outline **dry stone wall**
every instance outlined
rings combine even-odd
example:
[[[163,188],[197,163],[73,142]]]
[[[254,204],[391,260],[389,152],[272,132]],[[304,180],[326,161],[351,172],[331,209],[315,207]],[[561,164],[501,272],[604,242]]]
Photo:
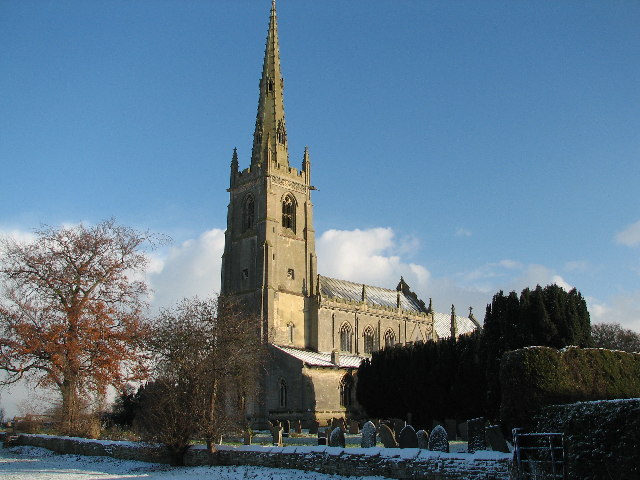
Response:
[[[267,447],[252,445],[239,447],[221,446],[215,454],[210,454],[204,447],[193,447],[185,455],[185,464],[190,466],[217,465],[231,466],[238,465],[306,470],[329,474],[356,476],[380,475],[385,477],[397,479],[454,480],[508,480],[510,467],[510,455],[497,452],[485,451],[474,454],[434,452],[415,448],[406,449],[392,448],[347,448],[322,446],[308,447]],[[129,442],[114,442],[39,435],[21,435],[11,441],[15,444],[43,447],[62,454],[106,456],[122,459],[162,463],[170,463],[170,453],[164,448]]]

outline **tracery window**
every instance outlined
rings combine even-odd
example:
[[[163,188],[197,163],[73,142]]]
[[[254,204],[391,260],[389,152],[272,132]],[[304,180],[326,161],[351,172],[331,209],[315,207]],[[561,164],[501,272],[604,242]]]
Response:
[[[281,378],[279,385],[279,407],[283,408],[287,406],[287,387],[286,382],[282,379]]]
[[[395,335],[393,331],[389,329],[385,334],[385,348],[389,348],[394,346],[396,342]]]
[[[283,228],[291,229],[295,234],[296,228],[296,207],[295,200],[293,196],[288,193],[284,198],[282,204],[282,224]]]
[[[243,210],[243,232],[253,228],[254,224],[255,212],[255,203],[252,195],[248,195],[244,201]]]
[[[366,354],[370,354],[374,351],[375,335],[373,329],[369,326],[365,328],[363,333],[364,353]]]
[[[340,330],[340,350],[347,352],[352,352],[352,332],[351,328],[349,324],[345,323]]]
[[[344,407],[349,407],[352,403],[353,383],[353,378],[351,374],[347,373],[342,379],[340,385],[340,405]]]

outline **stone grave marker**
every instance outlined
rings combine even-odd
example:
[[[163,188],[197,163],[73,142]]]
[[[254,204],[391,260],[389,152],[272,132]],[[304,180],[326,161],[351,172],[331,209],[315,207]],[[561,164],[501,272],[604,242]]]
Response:
[[[410,425],[406,425],[401,431],[399,437],[399,448],[418,448],[418,440],[417,435],[414,428]]]
[[[283,433],[283,438],[285,438],[289,437],[291,427],[290,422],[289,420],[285,420],[280,424],[282,425]]]
[[[396,438],[399,438],[400,433],[405,426],[406,426],[406,422],[403,420],[397,419],[393,419],[392,422],[393,427],[392,427]]]
[[[312,434],[317,434],[319,430],[319,422],[316,420],[312,420],[310,423],[309,429],[309,433]]]
[[[320,429],[322,430],[318,430],[317,434],[318,438],[318,445],[327,445],[327,434],[325,429]]]
[[[251,445],[252,443],[252,433],[250,429],[245,429],[243,435],[244,445]]]
[[[445,429],[441,425],[437,425],[432,431],[429,437],[428,445],[428,449],[432,451],[437,451],[449,453],[449,445],[447,433]]]
[[[418,448],[423,449],[428,449],[429,434],[424,430],[420,430],[416,433],[418,445]]]
[[[363,448],[370,448],[375,447],[377,443],[376,427],[370,420],[363,425],[362,431],[361,446]]]
[[[275,427],[272,429],[273,445],[276,446],[283,446],[283,431],[282,427]]]
[[[302,432],[302,423],[300,419],[299,419],[294,422],[294,429],[296,434],[301,434]]]
[[[457,440],[457,421],[454,419],[445,419],[445,429],[447,433],[449,441],[453,441]]]
[[[486,427],[485,431],[486,439],[488,442],[491,450],[506,453],[510,453],[507,443],[501,431],[500,426],[496,425],[497,426],[490,426]]]
[[[334,447],[340,447],[345,448],[345,437],[344,432],[341,427],[337,427],[331,431],[329,438],[329,446]]]
[[[391,428],[385,424],[381,424],[379,430],[380,441],[383,443],[384,447],[389,448],[397,448],[398,446],[395,436]]]
[[[355,435],[360,433],[359,425],[357,421],[353,420],[350,420],[349,423],[349,428],[348,430],[349,434]]]
[[[473,453],[480,450],[486,450],[485,429],[485,424],[486,422],[484,417],[481,417],[469,420],[467,423],[468,435],[468,452]]]

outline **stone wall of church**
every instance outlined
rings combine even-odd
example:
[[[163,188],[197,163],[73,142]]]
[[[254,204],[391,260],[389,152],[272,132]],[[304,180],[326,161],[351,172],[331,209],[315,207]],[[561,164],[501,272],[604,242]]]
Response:
[[[376,308],[363,303],[338,302],[323,300],[318,307],[318,351],[327,352],[335,350],[344,351],[361,355],[371,354],[370,347],[374,346],[372,352],[384,347],[387,341],[393,344],[399,343],[403,344],[420,341],[426,341],[433,338],[433,317],[425,314],[418,314],[397,309]],[[343,333],[349,330],[351,338],[351,345],[345,345]],[[367,346],[364,338],[368,335],[372,335],[373,339]]]

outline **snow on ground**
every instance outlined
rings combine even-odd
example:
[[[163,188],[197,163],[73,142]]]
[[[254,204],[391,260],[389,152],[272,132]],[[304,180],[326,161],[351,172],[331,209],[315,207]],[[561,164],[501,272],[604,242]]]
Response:
[[[118,460],[108,457],[94,457],[74,455],[59,455],[43,448],[19,446],[20,447],[0,448],[0,479],[5,480],[89,480],[110,479],[177,480],[241,480],[251,479],[280,480],[384,480],[385,477],[374,476],[362,477],[347,477],[292,470],[255,467],[172,467],[165,465],[133,461]]]

